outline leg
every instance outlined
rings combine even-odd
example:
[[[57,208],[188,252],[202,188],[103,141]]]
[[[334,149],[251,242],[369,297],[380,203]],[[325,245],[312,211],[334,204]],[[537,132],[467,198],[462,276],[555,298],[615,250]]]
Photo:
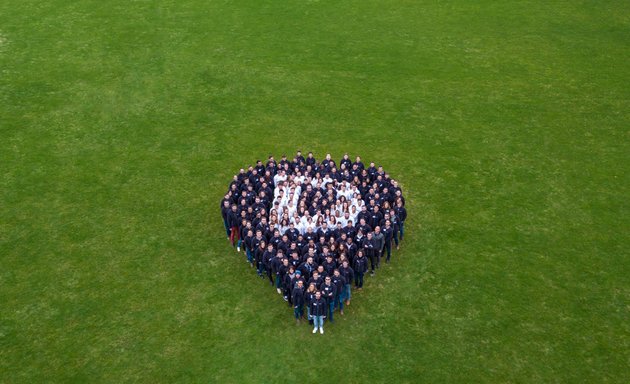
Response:
[[[230,237],[231,229],[228,224],[227,219],[224,219],[224,226],[226,231],[226,235],[229,240]]]

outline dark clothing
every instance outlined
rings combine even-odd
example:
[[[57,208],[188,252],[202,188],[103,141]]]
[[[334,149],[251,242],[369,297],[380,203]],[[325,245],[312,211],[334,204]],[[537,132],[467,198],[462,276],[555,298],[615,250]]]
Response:
[[[324,284],[321,287],[322,296],[327,300],[327,302],[333,301],[334,303],[334,300],[337,294],[337,289],[335,285],[331,283],[330,285]]]
[[[311,316],[326,316],[327,308],[326,302],[324,299],[320,297],[319,299],[314,299],[311,301],[309,306],[310,310]]]
[[[340,275],[344,277],[346,284],[350,284],[354,279],[354,272],[353,268],[349,266],[345,269],[342,265],[340,268],[339,266]]]
[[[331,276],[331,280],[334,286],[337,287],[336,294],[338,296],[340,295],[342,290],[346,283],[346,281],[344,277],[340,275],[338,276]]]
[[[311,264],[307,263],[309,262],[303,262],[298,268],[302,273],[305,279],[310,279],[311,276],[313,271],[317,270],[317,266],[315,263]]]
[[[363,284],[363,278],[368,269],[368,263],[366,257],[362,256],[363,257],[356,257],[354,261],[355,281],[355,286],[358,288],[362,288]]]
[[[304,294],[304,288],[296,287],[293,289],[292,296],[292,301],[294,306],[301,305],[303,305],[305,301]]]
[[[367,237],[362,240],[362,247],[364,251],[365,255],[365,256],[370,257],[374,255],[377,249],[377,245],[374,239],[368,239]]]
[[[356,257],[354,261],[354,266],[353,268],[355,273],[364,273],[368,271],[368,261],[365,256],[361,256],[363,257]]]

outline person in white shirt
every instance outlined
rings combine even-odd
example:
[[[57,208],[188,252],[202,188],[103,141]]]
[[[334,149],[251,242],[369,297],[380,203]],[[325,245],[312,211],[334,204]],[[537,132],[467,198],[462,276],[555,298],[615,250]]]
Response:
[[[273,177],[274,183],[277,187],[281,181],[283,182],[287,180],[287,176],[285,170],[281,169],[283,170],[279,170],[277,174]]]

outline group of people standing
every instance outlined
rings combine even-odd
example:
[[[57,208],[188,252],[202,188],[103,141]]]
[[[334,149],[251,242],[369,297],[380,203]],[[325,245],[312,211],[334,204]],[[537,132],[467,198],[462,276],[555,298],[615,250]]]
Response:
[[[336,310],[343,316],[345,306],[350,305],[352,287],[362,291],[365,273],[374,276],[382,261],[390,262],[393,245],[397,249],[404,236],[404,225],[407,215],[401,188],[381,167],[372,162],[367,167],[358,156],[353,163],[345,153],[338,166],[328,153],[320,163],[310,151],[305,158],[299,150],[290,161],[284,154],[278,162],[270,155],[265,164],[260,161],[235,175],[221,203],[221,210],[227,237],[237,252],[244,252],[247,260],[261,278],[267,279],[293,308],[296,322],[300,323],[306,309],[308,322],[314,326],[313,333],[323,333],[324,318],[333,323]]]

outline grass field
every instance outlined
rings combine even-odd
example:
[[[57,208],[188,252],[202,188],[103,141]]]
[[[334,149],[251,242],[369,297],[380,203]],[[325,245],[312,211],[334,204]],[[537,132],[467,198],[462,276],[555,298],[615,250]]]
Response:
[[[391,382],[630,383],[630,3],[626,1],[251,1],[130,1],[4,0],[0,10],[0,383],[70,382],[223,382]],[[405,242],[391,264],[356,295],[346,315],[320,337],[293,323],[290,310],[232,251],[225,240],[217,206],[234,172],[267,154],[292,154],[299,148],[321,157],[329,150],[337,161],[345,151],[382,164],[403,185],[410,215]]]

